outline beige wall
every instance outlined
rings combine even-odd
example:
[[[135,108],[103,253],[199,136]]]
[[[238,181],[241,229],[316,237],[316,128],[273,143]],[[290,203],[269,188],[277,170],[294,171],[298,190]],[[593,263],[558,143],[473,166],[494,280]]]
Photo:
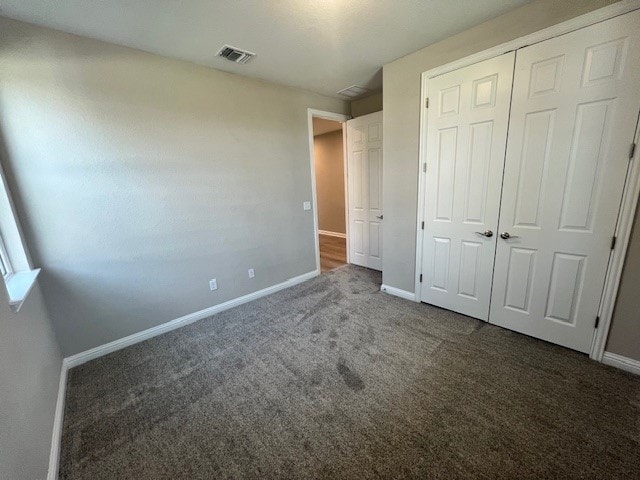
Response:
[[[4,286],[0,284],[0,479],[46,479],[62,357],[38,287],[34,287],[19,313],[15,313],[10,309]]]
[[[345,208],[344,167],[343,139],[342,130],[314,136],[314,153],[316,173],[319,229],[332,232],[346,233]]]
[[[640,361],[640,208],[637,208],[634,224],[634,228],[631,237],[619,290],[606,350],[635,360]]]
[[[351,116],[354,118],[383,110],[383,93],[377,93],[361,99],[351,101]]]
[[[574,0],[568,1],[538,0],[383,66],[384,98],[384,179],[383,192],[385,204],[385,219],[383,261],[383,283],[407,291],[414,292],[417,207],[420,96],[421,73],[428,70],[536,31],[614,2],[610,0]]]
[[[43,267],[42,291],[65,355],[71,355],[315,270],[313,212],[303,210],[303,201],[312,201],[307,107],[346,114],[350,110],[347,102],[222,72],[171,59],[0,18],[0,130],[7,152],[2,159],[22,218],[25,235],[36,265]],[[208,280],[217,277],[218,291],[209,291]],[[247,268],[255,268],[255,278],[248,279]]]

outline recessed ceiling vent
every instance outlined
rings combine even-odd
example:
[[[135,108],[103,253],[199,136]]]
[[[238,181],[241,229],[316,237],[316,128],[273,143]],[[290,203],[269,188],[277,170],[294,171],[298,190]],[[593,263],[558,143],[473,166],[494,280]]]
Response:
[[[352,98],[360,96],[371,91],[368,89],[360,86],[354,85],[351,86],[337,92],[339,94],[348,97]]]
[[[257,54],[228,45],[224,45],[216,55],[222,57],[239,64],[246,64]]]

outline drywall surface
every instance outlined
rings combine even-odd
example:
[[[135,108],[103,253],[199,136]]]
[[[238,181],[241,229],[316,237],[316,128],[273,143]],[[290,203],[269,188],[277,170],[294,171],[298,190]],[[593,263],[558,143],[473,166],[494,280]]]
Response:
[[[640,241],[640,208],[637,208],[634,223],[634,228],[632,232],[624,267],[613,317],[612,325],[610,329],[607,345],[605,350],[629,358],[640,361]]]
[[[34,287],[19,313],[14,313],[9,306],[4,286],[0,283],[0,478],[20,480],[45,479],[47,474],[62,357],[38,287]]]
[[[418,186],[419,128],[421,73],[425,71],[542,29],[615,2],[610,0],[538,0],[383,66],[384,98],[384,181],[383,190],[385,209],[385,223],[383,247],[383,283],[410,292],[414,292]]]
[[[335,131],[314,137],[314,153],[316,176],[319,230],[346,234],[345,205],[344,167],[343,136],[342,131]]]
[[[35,265],[43,268],[41,287],[65,357],[315,270],[313,212],[303,210],[303,202],[312,199],[307,107],[344,114],[349,112],[349,103],[134,50],[0,18],[0,127],[6,152],[3,159]],[[209,279],[217,278],[218,290],[209,291]],[[248,268],[255,268],[255,279],[248,278]]]
[[[351,116],[354,118],[383,110],[383,93],[377,93],[361,99],[351,101]]]
[[[320,117],[315,117],[315,115],[312,119],[313,131],[313,135],[316,136],[335,131],[342,130],[342,123],[337,121],[325,119]]]

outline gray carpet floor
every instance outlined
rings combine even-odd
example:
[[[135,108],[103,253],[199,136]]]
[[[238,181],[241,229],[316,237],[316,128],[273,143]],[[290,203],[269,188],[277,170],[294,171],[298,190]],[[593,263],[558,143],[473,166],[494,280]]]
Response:
[[[66,479],[136,479],[293,478],[370,479],[374,478],[495,479],[555,478],[640,479],[640,378],[597,363],[577,353],[424,304],[417,304],[379,292],[380,273],[348,265],[305,283],[74,368],[69,373],[63,433],[60,477]]]

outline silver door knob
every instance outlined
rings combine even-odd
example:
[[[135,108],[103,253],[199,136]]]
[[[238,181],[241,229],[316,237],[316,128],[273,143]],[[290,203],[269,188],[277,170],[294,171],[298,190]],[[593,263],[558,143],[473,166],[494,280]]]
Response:
[[[375,217],[381,220],[383,220],[383,215],[378,215],[380,216],[377,216]]]
[[[474,232],[477,234],[484,236],[488,238],[490,238],[493,236],[493,232],[490,230],[486,230],[483,232]]]
[[[512,238],[518,238],[518,236],[514,235],[512,235],[508,232],[504,232],[500,234],[500,237],[505,240]]]

